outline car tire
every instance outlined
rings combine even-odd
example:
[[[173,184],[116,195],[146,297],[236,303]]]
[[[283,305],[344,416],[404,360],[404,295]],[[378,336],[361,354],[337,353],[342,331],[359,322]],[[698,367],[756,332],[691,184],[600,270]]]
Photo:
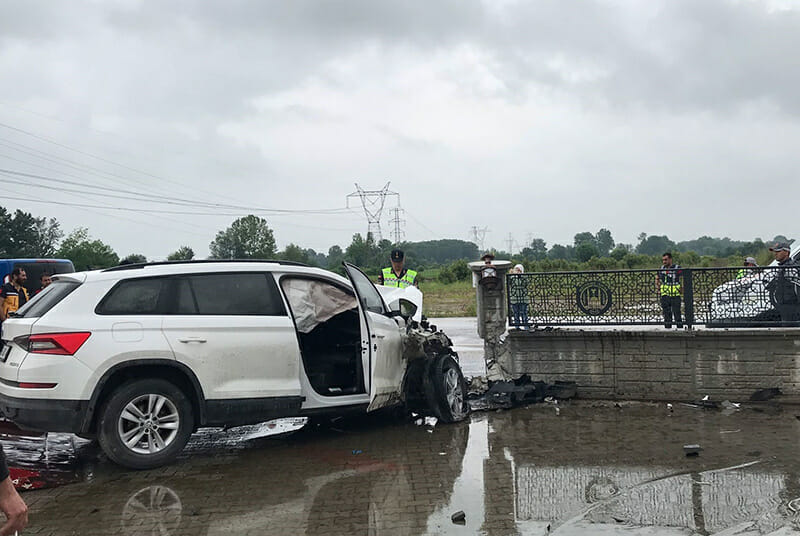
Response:
[[[149,469],[169,463],[179,454],[187,442],[193,430],[192,404],[182,390],[170,382],[159,379],[144,379],[127,382],[113,392],[101,409],[98,425],[98,438],[102,449],[111,460],[123,466],[133,469]]]
[[[463,420],[470,414],[470,408],[467,399],[467,387],[461,370],[457,362],[449,355],[443,355],[437,357],[432,361],[424,382],[425,392],[428,403],[435,416],[442,422],[451,423]]]

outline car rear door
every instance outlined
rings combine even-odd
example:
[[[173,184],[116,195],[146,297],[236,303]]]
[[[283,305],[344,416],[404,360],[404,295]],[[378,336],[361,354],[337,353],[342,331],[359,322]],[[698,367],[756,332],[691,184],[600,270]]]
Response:
[[[221,424],[252,422],[297,414],[301,407],[300,356],[294,325],[286,310],[271,273],[265,272],[225,272],[212,274],[187,274],[175,278],[176,311],[164,316],[162,328],[178,361],[188,366],[196,375],[205,395],[209,420]]]
[[[362,352],[368,356],[369,364],[369,387],[370,401],[368,412],[391,405],[401,400],[401,391],[406,362],[402,354],[402,340],[401,329],[396,320],[387,316],[388,309],[376,287],[362,271],[353,265],[344,263],[347,274],[354,287],[362,317]]]

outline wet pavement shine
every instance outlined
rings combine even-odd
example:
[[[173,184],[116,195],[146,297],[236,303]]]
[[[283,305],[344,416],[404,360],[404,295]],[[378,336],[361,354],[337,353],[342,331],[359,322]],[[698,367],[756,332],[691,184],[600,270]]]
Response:
[[[22,493],[31,508],[29,533],[45,535],[122,535],[401,534],[536,534],[582,534],[713,535],[800,534],[800,422],[793,408],[767,404],[749,406],[731,414],[677,405],[672,413],[663,405],[575,401],[560,404],[558,413],[548,404],[474,414],[465,422],[451,425],[421,426],[380,415],[307,426],[290,435],[261,437],[280,428],[257,427],[200,431],[175,463],[151,471],[129,471],[111,464],[91,443],[59,440],[48,455],[62,463],[69,459],[82,482]],[[685,457],[683,444],[700,444],[700,456]],[[451,522],[452,513],[464,511],[464,525]]]

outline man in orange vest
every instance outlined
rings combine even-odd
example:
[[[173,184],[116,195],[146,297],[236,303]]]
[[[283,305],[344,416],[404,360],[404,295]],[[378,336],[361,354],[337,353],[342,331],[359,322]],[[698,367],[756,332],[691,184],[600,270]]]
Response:
[[[10,313],[15,312],[25,304],[30,299],[24,286],[23,286],[28,276],[23,268],[15,267],[12,272],[9,282],[0,287],[0,321],[6,321]]]

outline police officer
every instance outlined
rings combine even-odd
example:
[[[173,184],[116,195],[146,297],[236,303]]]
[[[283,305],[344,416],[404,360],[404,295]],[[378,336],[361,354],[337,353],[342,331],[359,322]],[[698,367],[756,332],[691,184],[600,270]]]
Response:
[[[775,272],[775,277],[768,283],[766,287],[774,301],[775,307],[780,315],[781,325],[793,325],[800,320],[800,266],[791,258],[789,242],[777,242],[768,249],[773,252],[779,268]]]
[[[755,258],[751,257],[746,257],[743,264],[744,268],[739,269],[736,276],[736,279],[741,279],[747,276],[752,275],[751,269],[758,267]]]
[[[25,270],[15,266],[11,274],[10,281],[0,287],[0,321],[5,321],[11,312],[15,312],[25,304],[29,298],[24,284],[27,278]]]
[[[683,327],[681,312],[681,299],[683,290],[681,285],[682,271],[679,265],[673,263],[672,253],[666,251],[662,256],[662,266],[658,271],[656,279],[657,288],[660,294],[660,298],[664,319],[665,328],[670,329],[672,326],[673,317],[678,329]]]
[[[393,249],[390,254],[391,267],[384,268],[378,278],[378,284],[385,286],[392,287],[406,288],[413,285],[418,287],[417,276],[417,271],[406,269],[404,266],[404,252],[399,249]]]

